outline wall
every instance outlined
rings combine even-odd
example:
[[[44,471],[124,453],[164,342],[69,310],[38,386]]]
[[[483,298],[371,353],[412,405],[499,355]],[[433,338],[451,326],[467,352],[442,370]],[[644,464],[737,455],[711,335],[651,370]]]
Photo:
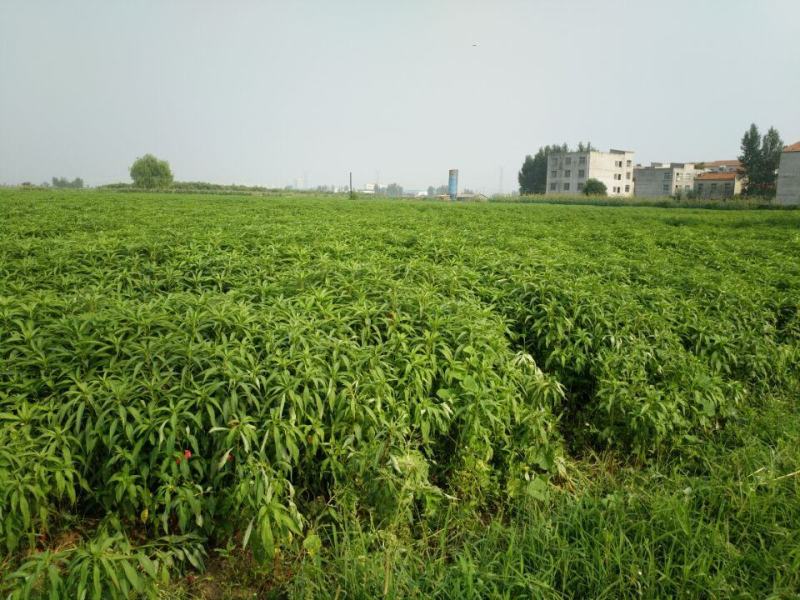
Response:
[[[777,202],[781,204],[800,204],[800,152],[784,152],[781,157],[777,183]]]
[[[638,167],[634,170],[635,190],[635,196],[642,197],[674,196],[680,194],[685,195],[693,189],[694,179],[698,171],[695,171],[694,166],[687,163],[686,166]],[[667,189],[663,189],[666,184]]]

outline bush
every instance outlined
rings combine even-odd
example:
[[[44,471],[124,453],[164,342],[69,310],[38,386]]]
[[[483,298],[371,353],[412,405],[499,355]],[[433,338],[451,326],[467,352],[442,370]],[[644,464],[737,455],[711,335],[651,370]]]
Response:
[[[583,193],[588,196],[590,195],[601,196],[607,196],[607,188],[605,184],[597,179],[593,178],[589,178],[586,182],[583,189]]]

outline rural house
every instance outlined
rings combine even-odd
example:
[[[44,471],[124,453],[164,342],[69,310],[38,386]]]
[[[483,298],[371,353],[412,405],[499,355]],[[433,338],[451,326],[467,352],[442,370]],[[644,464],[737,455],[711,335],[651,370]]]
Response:
[[[560,152],[548,154],[548,165],[546,191],[547,195],[561,194],[566,195],[580,194],[586,181],[592,177],[606,184],[608,196],[633,196],[633,164],[634,152],[630,151],[612,149],[607,152],[589,151]]]

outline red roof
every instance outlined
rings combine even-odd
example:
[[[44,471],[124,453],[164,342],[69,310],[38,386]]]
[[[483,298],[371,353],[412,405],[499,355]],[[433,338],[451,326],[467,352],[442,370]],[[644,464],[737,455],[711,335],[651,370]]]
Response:
[[[800,142],[798,142],[791,145],[785,147],[783,151],[786,152],[800,152]]]
[[[727,180],[733,180],[737,177],[737,173],[733,172],[709,172],[707,173],[702,173],[695,176],[695,180],[708,180],[712,181]]]

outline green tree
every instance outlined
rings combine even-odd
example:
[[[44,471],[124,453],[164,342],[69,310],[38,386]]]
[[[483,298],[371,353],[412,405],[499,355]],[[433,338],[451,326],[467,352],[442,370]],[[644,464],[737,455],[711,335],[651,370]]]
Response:
[[[753,123],[745,133],[741,141],[741,154],[738,158],[742,164],[747,179],[747,183],[745,191],[745,195],[754,195],[760,184],[760,176],[762,171],[761,158],[761,136],[755,123]]]
[[[751,196],[757,195],[768,197],[774,196],[776,192],[777,171],[783,147],[783,142],[777,130],[772,126],[762,138],[756,125],[752,124],[742,138],[741,147],[742,153],[739,157],[747,179],[745,194]]]
[[[399,197],[403,195],[403,187],[395,183],[390,183],[385,189],[386,194],[390,197]]]
[[[601,181],[594,178],[589,178],[585,183],[583,189],[583,193],[588,196],[590,195],[601,196],[607,196],[607,188],[605,184]]]
[[[130,168],[130,174],[136,187],[147,188],[156,188],[169,186],[173,180],[173,176],[168,162],[157,158],[151,154],[146,155],[137,159]]]
[[[778,132],[773,126],[768,131],[762,138],[761,153],[761,187],[760,194],[767,197],[773,197],[776,195],[777,183],[777,173],[784,144]]]

